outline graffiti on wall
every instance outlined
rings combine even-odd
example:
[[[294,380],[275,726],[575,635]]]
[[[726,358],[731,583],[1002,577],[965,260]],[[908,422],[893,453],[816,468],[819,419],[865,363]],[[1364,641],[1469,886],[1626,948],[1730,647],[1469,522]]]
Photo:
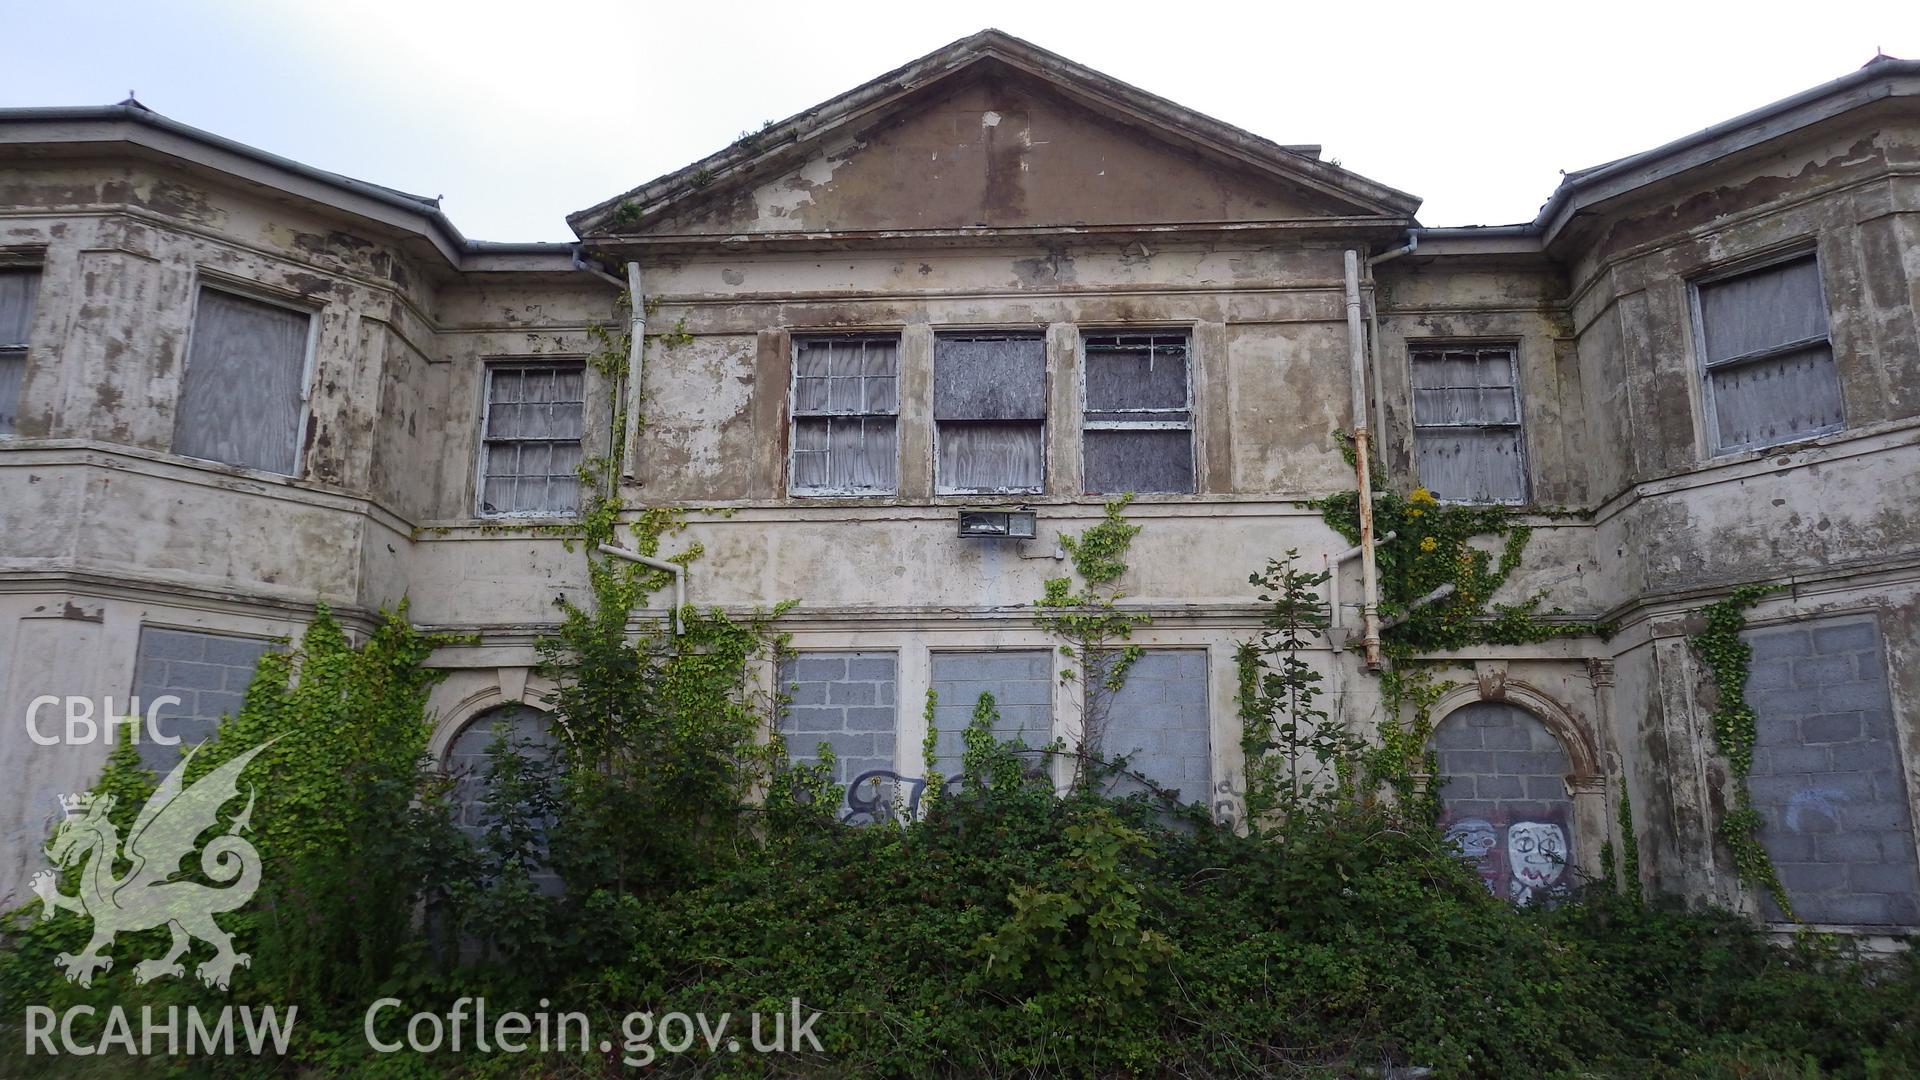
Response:
[[[1569,831],[1565,820],[1532,820],[1496,821],[1478,817],[1464,817],[1447,822],[1445,838],[1471,863],[1491,893],[1523,905],[1564,893],[1571,883]]]

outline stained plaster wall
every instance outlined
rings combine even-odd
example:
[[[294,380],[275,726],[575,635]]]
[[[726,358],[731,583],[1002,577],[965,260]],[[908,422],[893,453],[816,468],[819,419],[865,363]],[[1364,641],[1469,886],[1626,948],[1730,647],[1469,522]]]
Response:
[[[1857,117],[1797,141],[1675,178],[1596,214],[1571,262],[1567,317],[1576,338],[1589,440],[1616,450],[1587,458],[1602,608],[1621,621],[1621,633],[1610,644],[1618,666],[1617,720],[1640,822],[1643,862],[1657,886],[1752,909],[1754,897],[1737,886],[1728,850],[1713,835],[1738,783],[1714,748],[1708,717],[1715,703],[1685,638],[1702,626],[1689,612],[1733,585],[1756,581],[1789,582],[1790,592],[1753,610],[1755,625],[1773,625],[1824,614],[1871,612],[1878,617],[1889,655],[1898,756],[1911,784],[1920,765],[1920,702],[1911,668],[1920,656],[1920,623],[1915,616],[1916,496],[1920,496],[1920,352],[1914,332],[1920,265],[1914,254],[1920,191],[1911,174],[1916,127],[1908,118]],[[1703,274],[1809,248],[1818,254],[1848,425],[1844,432],[1766,450],[1711,456],[1703,419],[1689,282]]]
[[[457,281],[418,242],[364,222],[232,185],[165,162],[78,159],[0,163],[0,255],[41,270],[20,431],[0,457],[0,701],[7,703],[0,780],[10,832],[0,839],[0,897],[23,886],[54,791],[83,790],[97,773],[107,746],[39,746],[25,728],[28,703],[37,695],[79,695],[125,708],[141,624],[199,629],[277,638],[297,631],[324,602],[355,627],[407,595],[421,524],[442,515],[471,520],[471,500],[448,492],[472,485],[481,365],[486,359],[585,353],[584,326],[610,313],[612,289],[570,273],[564,285],[521,279],[505,301],[488,274]],[[224,286],[308,310],[314,317],[313,365],[299,476],[288,477],[179,457],[169,452],[195,295],[201,285]],[[43,733],[62,727],[54,710],[40,716]]]

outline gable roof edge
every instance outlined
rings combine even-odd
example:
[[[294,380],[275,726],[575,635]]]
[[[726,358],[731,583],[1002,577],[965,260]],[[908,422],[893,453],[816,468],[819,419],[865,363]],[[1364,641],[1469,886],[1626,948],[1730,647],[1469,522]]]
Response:
[[[742,139],[695,162],[566,217],[569,225],[581,238],[615,220],[624,205],[649,213],[721,180],[739,176],[850,123],[886,104],[983,60],[996,59],[1070,92],[1098,97],[1167,128],[1176,130],[1220,153],[1292,175],[1300,183],[1388,216],[1412,216],[1422,200],[1306,154],[1307,146],[1289,147],[1184,107],[996,29],[988,29],[956,41]]]

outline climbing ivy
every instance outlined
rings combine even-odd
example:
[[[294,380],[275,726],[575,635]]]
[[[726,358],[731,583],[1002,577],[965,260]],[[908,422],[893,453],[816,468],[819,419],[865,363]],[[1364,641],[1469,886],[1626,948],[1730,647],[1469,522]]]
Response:
[[[1124,558],[1141,527],[1125,520],[1124,511],[1133,498],[1129,493],[1104,503],[1104,520],[1076,535],[1062,535],[1059,540],[1084,585],[1076,591],[1071,577],[1049,578],[1035,606],[1040,627],[1060,640],[1059,652],[1071,662],[1061,673],[1062,684],[1079,687],[1082,709],[1081,739],[1073,749],[1076,787],[1090,783],[1095,765],[1103,760],[1101,741],[1110,706],[1142,650],[1129,642],[1134,628],[1150,623],[1150,616],[1121,610],[1118,583],[1128,568]]]
[[[1740,636],[1746,625],[1745,612],[1763,598],[1784,588],[1776,584],[1755,584],[1738,587],[1725,598],[1704,608],[1705,629],[1689,638],[1690,645],[1707,670],[1717,695],[1709,723],[1718,747],[1729,763],[1735,782],[1735,806],[1720,821],[1720,835],[1732,851],[1738,877],[1750,887],[1765,889],[1783,913],[1797,921],[1789,900],[1759,836],[1764,819],[1752,803],[1748,781],[1756,738],[1755,715],[1744,696],[1752,650]]]
[[[923,712],[924,732],[922,745],[923,770],[925,782],[922,792],[919,809],[922,816],[932,812],[944,792],[945,776],[936,768],[938,731],[936,725],[936,714],[938,706],[938,691],[930,684],[926,690]]]
[[[1560,637],[1612,634],[1610,625],[1554,617],[1558,612],[1542,612],[1544,590],[1511,604],[1491,602],[1491,598],[1519,566],[1533,529],[1517,520],[1511,507],[1443,504],[1422,487],[1404,496],[1381,488],[1372,494],[1376,537],[1395,536],[1375,543],[1383,647],[1392,655],[1402,657],[1475,645],[1534,643]],[[1349,490],[1316,502],[1326,523],[1351,543],[1359,543],[1358,496]],[[1447,585],[1452,592],[1422,604],[1422,600]],[[1484,537],[1494,540],[1497,549],[1475,543]]]
[[[1639,854],[1630,796],[1623,779],[1619,795],[1617,816],[1621,839],[1621,849],[1622,885],[1630,897],[1637,900],[1642,897],[1640,874]],[[1612,864],[1610,858],[1608,864],[1610,870]]]
[[[1379,729],[1378,744],[1365,758],[1366,787],[1376,790],[1383,788],[1393,793],[1395,800],[1414,820],[1433,821],[1439,812],[1437,755],[1431,745],[1433,705],[1458,683],[1434,678],[1434,665],[1403,659],[1379,673],[1384,717]]]

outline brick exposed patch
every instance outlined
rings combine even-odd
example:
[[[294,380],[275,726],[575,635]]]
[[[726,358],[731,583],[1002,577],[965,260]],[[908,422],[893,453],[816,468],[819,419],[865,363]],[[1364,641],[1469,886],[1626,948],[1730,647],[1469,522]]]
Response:
[[[267,640],[148,627],[143,627],[139,638],[133,694],[140,699],[143,713],[160,696],[178,697],[182,704],[163,707],[159,712],[161,732],[182,739],[178,746],[142,742],[140,749],[142,763],[162,774],[177,764],[183,752],[215,735],[221,717],[238,714],[259,658],[275,647]]]
[[[1800,918],[1813,923],[1920,926],[1920,885],[1905,778],[1900,763],[1878,623],[1870,616],[1846,616],[1747,631],[1744,637],[1754,650],[1746,696],[1756,712],[1756,748],[1749,780],[1751,795],[1764,817],[1761,837]],[[1762,899],[1769,917],[1782,917],[1769,900]]]

